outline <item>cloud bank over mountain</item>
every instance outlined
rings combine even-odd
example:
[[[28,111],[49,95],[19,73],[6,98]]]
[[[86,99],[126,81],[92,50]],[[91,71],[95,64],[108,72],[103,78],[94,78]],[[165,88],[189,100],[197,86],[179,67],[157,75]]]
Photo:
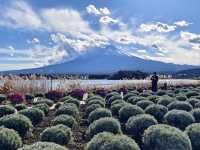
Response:
[[[133,15],[125,18],[122,11],[120,16],[116,14],[116,9],[103,6],[97,6],[95,3],[87,4],[80,11],[79,7],[75,8],[68,5],[62,5],[54,7],[54,5],[47,7],[41,7],[28,1],[21,0],[13,1],[9,0],[0,6],[0,33],[7,34],[13,34],[17,38],[21,33],[21,36],[18,40],[18,42],[9,42],[11,39],[0,40],[1,47],[0,48],[0,70],[4,70],[40,67],[68,61],[73,59],[93,49],[99,48],[100,49],[109,46],[114,46],[118,50],[125,52],[128,55],[136,56],[143,59],[160,61],[170,63],[196,65],[200,65],[200,34],[192,32],[187,29],[196,22],[190,22],[190,20],[176,19],[170,21],[156,20],[151,21],[147,20],[138,21],[139,19]],[[14,41],[18,39],[13,39]]]

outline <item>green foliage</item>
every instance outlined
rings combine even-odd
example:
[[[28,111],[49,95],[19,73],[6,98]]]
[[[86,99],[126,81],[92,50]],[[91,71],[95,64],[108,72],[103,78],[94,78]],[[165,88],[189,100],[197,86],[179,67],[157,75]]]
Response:
[[[72,103],[76,105],[78,109],[80,105],[80,101],[74,98],[64,101],[64,104]]]
[[[134,116],[140,114],[144,114],[144,111],[139,107],[135,105],[126,105],[119,110],[119,117],[120,121],[126,123],[128,119],[132,116]]]
[[[94,104],[90,105],[87,107],[85,113],[86,111],[86,116],[88,117],[90,113],[98,108],[102,108],[102,106],[98,104]]]
[[[87,100],[87,102],[94,100],[99,100],[105,103],[105,101],[102,97],[98,96],[94,95],[96,96],[89,97]]]
[[[117,100],[122,100],[122,99],[121,95],[115,95],[111,97],[106,101],[106,106],[109,107],[111,106],[111,103]]]
[[[196,108],[192,110],[191,113],[195,119],[195,120],[196,123],[200,123],[200,108]]]
[[[0,117],[4,117],[3,116],[15,113],[15,108],[11,106],[7,105],[1,105],[0,108]]]
[[[31,120],[32,124],[35,125],[39,124],[43,119],[45,115],[43,111],[37,108],[28,108],[30,109],[26,109],[19,111],[19,113],[27,117]]]
[[[65,105],[61,106],[56,112],[55,115],[57,116],[62,114],[66,114],[72,116],[76,119],[78,120],[79,118],[79,110],[77,108],[70,105]]]
[[[149,127],[158,123],[156,119],[152,116],[147,114],[142,114],[140,115],[134,116],[130,118],[129,119],[126,124],[126,129],[127,133],[131,135],[136,141],[137,143],[141,143],[142,141],[142,136],[145,130]]]
[[[88,106],[94,104],[98,104],[102,106],[103,107],[105,107],[105,102],[100,100],[92,100],[87,103]]]
[[[46,104],[50,107],[53,106],[54,102],[51,100],[44,98],[40,98],[42,97],[36,99],[38,100],[33,103],[34,105],[41,104],[45,103]]]
[[[25,109],[27,109],[27,106],[24,104],[19,104],[15,105],[15,108],[19,111]]]
[[[41,133],[40,138],[41,136],[41,141],[52,142],[56,143],[57,144],[64,145],[69,143],[72,139],[72,132],[70,128],[64,125],[58,125],[51,127],[47,128]]]
[[[94,137],[87,145],[86,148],[86,150],[140,150],[139,146],[135,143],[135,141],[128,137],[124,135],[113,135],[112,133],[108,133],[105,132],[101,133],[100,133],[95,136]]]
[[[167,107],[166,107],[162,105],[155,104],[153,105],[148,106],[145,110],[145,113],[149,114],[155,117],[158,122],[161,123],[163,120],[164,115],[168,112],[168,111]]]
[[[108,93],[105,98],[106,101],[111,98],[111,97],[115,95],[119,95],[119,93],[115,92],[110,92],[112,93]]]
[[[120,134],[122,133],[120,123],[115,119],[110,117],[108,118],[101,118],[95,121],[91,124],[90,125],[87,131],[87,133],[91,139],[94,135],[95,135],[102,132],[110,132],[114,134]]]
[[[52,125],[57,125],[62,124],[72,129],[76,127],[77,127],[78,124],[75,118],[71,116],[67,115],[63,114],[65,115],[60,115],[54,118],[52,122],[54,124]]]
[[[200,102],[200,100],[195,98],[191,98],[186,101],[189,103],[194,107],[196,106],[194,105]]]
[[[16,150],[22,146],[22,142],[21,137],[16,133],[17,132],[11,129],[0,127],[0,149],[3,150]]]
[[[136,105],[136,103],[143,100],[147,100],[147,98],[143,97],[130,97],[127,101],[127,102],[132,104],[135,105]]]
[[[112,115],[115,116],[119,116],[119,110],[126,105],[129,105],[126,103],[118,103],[111,106]]]
[[[143,109],[144,109],[150,105],[151,105],[155,104],[151,101],[147,100],[144,100],[137,102],[136,105]]]
[[[129,91],[126,95],[125,94],[123,98],[126,102],[128,99],[128,98],[132,97],[136,97],[138,94],[130,92]]]
[[[167,107],[168,105],[174,101],[175,101],[175,99],[168,96],[162,96],[164,97],[160,97],[157,104],[159,104]]]
[[[31,132],[32,127],[32,123],[31,123],[30,119],[23,115],[19,114],[13,114],[5,116],[1,118],[0,119],[0,126],[5,126],[7,128],[16,130],[23,138],[30,130]]]
[[[43,111],[45,115],[47,115],[49,111],[49,107],[46,103],[43,103],[35,105],[31,108],[37,108]]]
[[[48,142],[37,142],[31,145],[24,146],[23,148],[17,149],[20,150],[68,150],[68,149],[64,147],[54,143]]]
[[[167,91],[162,90],[159,90],[159,92],[158,90],[156,94],[159,96],[162,96],[168,93],[165,92]]]
[[[90,113],[88,118],[88,122],[91,123],[95,121],[96,120],[100,119],[101,118],[108,117],[112,117],[112,114],[110,110],[103,108],[99,108],[95,110]]]
[[[6,95],[4,94],[0,94],[0,103],[6,100]]]
[[[176,98],[176,100],[181,101],[186,101],[187,99],[188,98],[184,95],[178,95],[174,98]]]
[[[186,128],[185,132],[189,137],[192,145],[192,149],[195,150],[199,150],[200,146],[200,140],[199,142],[200,136],[200,123],[196,123],[192,124]]]
[[[168,126],[169,125],[157,124],[159,125],[154,125],[145,130],[143,140],[144,145],[145,149],[150,150],[192,150],[192,148],[190,140],[188,137],[188,136],[178,129],[174,127]]]
[[[198,92],[194,91],[190,91],[186,93],[187,98],[189,98],[193,96],[199,96]]]
[[[168,108],[168,110],[174,110],[172,109],[180,110],[191,111],[193,108],[191,104],[187,102],[181,101],[175,101],[171,103],[167,106]]]
[[[170,125],[178,128],[183,130],[189,125],[195,122],[195,118],[188,112],[181,110],[172,110],[168,112],[164,117],[165,122]]]

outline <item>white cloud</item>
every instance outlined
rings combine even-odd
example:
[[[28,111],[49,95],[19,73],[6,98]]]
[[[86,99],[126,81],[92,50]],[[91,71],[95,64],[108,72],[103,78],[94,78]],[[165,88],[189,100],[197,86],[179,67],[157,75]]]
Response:
[[[100,15],[101,15],[101,12],[97,9],[95,5],[90,5],[86,7],[86,9],[89,14]]]
[[[100,18],[99,22],[106,25],[111,24],[117,24],[119,21],[116,19],[114,19],[108,16],[104,16]]]
[[[87,10],[88,14],[93,14],[97,16],[100,15],[110,15],[111,13],[109,9],[105,7],[103,8],[99,8],[101,9],[96,8],[96,6],[91,4],[92,5],[88,5],[86,8],[86,12]]]
[[[0,26],[8,26],[14,28],[24,28],[37,29],[41,27],[42,26],[42,22],[40,18],[33,10],[28,4],[23,1],[12,1],[12,2],[9,7],[3,8],[2,9],[0,12],[0,18],[1,18],[0,22]]]
[[[176,27],[177,26],[171,25],[166,24],[164,23],[159,22],[155,23],[143,24],[140,25],[139,31],[142,32],[149,32],[156,31],[161,33],[165,33],[173,31],[175,31]]]
[[[189,23],[184,20],[180,21],[178,21],[174,23],[176,26],[182,27],[186,27],[190,25],[192,23]]]
[[[101,14],[106,15],[110,15],[111,13],[109,9],[105,7],[104,8],[100,8],[100,10]]]
[[[40,42],[40,40],[39,39],[35,37],[36,38],[30,39],[32,40],[27,40],[27,43],[30,44],[39,44]]]

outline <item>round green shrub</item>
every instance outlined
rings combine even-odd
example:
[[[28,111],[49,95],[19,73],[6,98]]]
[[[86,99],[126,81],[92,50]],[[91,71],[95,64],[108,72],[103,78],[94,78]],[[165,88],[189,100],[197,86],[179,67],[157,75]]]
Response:
[[[37,108],[43,111],[45,115],[47,115],[49,111],[49,107],[46,103],[43,103],[35,105],[31,108]]]
[[[152,96],[148,96],[147,99],[148,100],[152,101],[153,103],[157,103],[160,97],[156,95],[150,95]]]
[[[191,113],[195,119],[195,120],[196,123],[200,123],[200,108],[196,108],[192,110]]]
[[[122,100],[122,99],[121,95],[115,95],[111,97],[106,101],[106,106],[109,107],[112,105],[110,104],[116,100]]]
[[[139,114],[144,114],[143,108],[142,110],[140,107],[139,107],[135,105],[126,105],[120,109],[119,112],[119,117],[120,121],[126,123],[128,119],[132,116],[135,116]]]
[[[70,128],[64,125],[58,125],[51,127],[47,128],[42,132],[40,136],[41,140],[41,141],[52,142],[57,143],[55,144],[65,145],[69,143],[72,139],[72,132]]]
[[[106,101],[111,98],[111,97],[115,95],[119,95],[119,93],[115,92],[110,92],[112,93],[108,93],[105,98]]]
[[[16,131],[23,137],[30,131],[31,131],[32,127],[33,127],[31,122],[30,119],[23,115],[19,114],[13,114],[5,116],[1,118],[0,119],[0,126],[3,126],[10,129],[14,129]]]
[[[135,143],[135,141],[128,137],[124,135],[113,135],[112,133],[108,133],[105,132],[101,133],[100,133],[94,136],[94,138],[87,144],[86,149],[87,150],[140,150],[139,146]]]
[[[79,109],[80,105],[80,101],[74,98],[64,101],[64,104],[72,103],[75,104]]]
[[[163,120],[164,115],[168,112],[168,111],[167,107],[166,107],[162,105],[155,104],[153,105],[148,106],[145,110],[145,113],[149,114],[155,117],[158,122],[161,123]]]
[[[80,118],[79,117],[79,110],[71,106],[63,105],[65,106],[61,106],[56,112],[55,115],[57,116],[62,114],[66,114],[72,116],[76,119]]]
[[[147,100],[144,100],[137,102],[136,105],[143,109],[144,109],[150,105],[151,105],[155,104],[151,101]]]
[[[192,148],[190,140],[187,135],[178,129],[174,127],[168,126],[169,125],[157,124],[159,125],[154,125],[145,130],[143,140],[144,146],[146,150],[192,150]]]
[[[132,97],[136,97],[137,95],[138,94],[128,92],[126,95],[125,94],[123,98],[126,102],[128,99],[128,98]]]
[[[33,102],[34,105],[41,104],[45,103],[46,104],[50,107],[53,106],[54,102],[51,100],[44,98],[37,98],[37,101]]]
[[[200,108],[200,102],[199,102],[195,104],[195,108]]]
[[[28,93],[26,94],[25,95],[25,99],[27,103],[32,104],[34,99],[34,96],[32,94]]]
[[[135,105],[136,105],[136,103],[143,100],[147,100],[147,98],[143,97],[130,97],[127,101],[127,102],[132,104]]]
[[[3,150],[16,150],[22,146],[22,142],[21,138],[14,130],[2,127],[0,127],[0,149]]]
[[[54,126],[57,125],[62,124],[72,129],[76,127],[77,127],[78,124],[75,118],[71,116],[67,115],[63,114],[65,115],[60,115],[54,118],[52,122],[52,123]]]
[[[195,91],[191,91],[186,93],[187,98],[189,98],[193,96],[199,96],[198,92]]]
[[[186,101],[189,103],[194,107],[196,106],[194,105],[200,102],[200,100],[195,98],[191,98]]]
[[[100,100],[92,100],[88,102],[87,105],[89,106],[94,104],[98,104],[102,106],[103,107],[105,107],[105,102]]]
[[[167,106],[168,108],[168,110],[174,110],[172,109],[180,110],[191,111],[193,109],[192,105],[187,102],[179,101],[175,101],[171,103]]]
[[[188,112],[181,110],[172,110],[168,112],[164,117],[165,122],[170,125],[178,128],[183,130],[189,125],[195,122],[195,118]]]
[[[176,100],[181,101],[186,101],[187,99],[188,98],[184,95],[178,95],[174,98],[176,98]]]
[[[54,143],[48,142],[37,142],[31,145],[27,145],[17,150],[68,150],[68,149],[64,147]]]
[[[0,108],[0,117],[4,117],[3,116],[15,113],[15,108],[11,106],[7,105],[1,105]]]
[[[195,123],[190,125],[186,128],[185,133],[189,136],[192,146],[192,150],[199,150],[200,144],[200,140],[199,142],[200,136],[200,123]]]
[[[110,132],[114,134],[120,134],[122,133],[121,128],[119,121],[113,118],[109,117],[110,118],[101,118],[95,121],[91,124],[90,124],[88,129],[87,132],[87,133],[91,139],[94,135],[95,135],[102,132]]]
[[[15,109],[18,111],[29,108],[24,104],[17,104],[16,106],[15,104]]]
[[[116,100],[111,103],[111,107],[116,104],[123,103],[127,103],[123,100]]]
[[[6,100],[6,95],[4,94],[0,94],[0,103]]]
[[[96,96],[89,97],[87,100],[87,102],[94,100],[99,100],[105,103],[105,99],[101,98],[103,97],[98,96],[94,95]]]
[[[147,114],[143,114],[135,116],[129,118],[129,119],[126,124],[126,129],[127,133],[131,135],[136,141],[137,143],[141,143],[142,141],[142,136],[145,130],[149,127],[153,125],[158,124],[157,120],[152,116]]]
[[[129,105],[126,103],[117,103],[119,104],[115,104],[111,106],[111,111],[113,116],[119,116],[119,110],[126,105]]]
[[[85,113],[86,111],[86,116],[88,117],[90,113],[98,108],[102,108],[102,106],[98,104],[94,104],[90,105],[87,107]]]
[[[160,98],[159,99],[157,103],[157,104],[162,105],[167,107],[168,105],[174,101],[176,100],[168,96],[164,96]]]
[[[151,95],[151,93],[147,92],[142,92],[144,93],[140,93],[139,96],[144,97],[152,96]]]
[[[165,92],[167,91],[162,90],[159,90],[159,92],[158,90],[156,94],[159,96],[162,96],[168,93]]]
[[[34,93],[36,94],[33,96],[37,97],[42,98],[46,95],[43,93]]]
[[[91,123],[95,121],[96,120],[100,119],[101,118],[108,117],[112,117],[112,114],[110,110],[103,108],[99,108],[95,110],[90,113],[88,118],[88,122]]]
[[[43,119],[45,115],[43,111],[37,108],[29,108],[27,109],[26,109],[19,111],[19,113],[27,117],[31,120],[32,124],[35,125],[39,124]]]

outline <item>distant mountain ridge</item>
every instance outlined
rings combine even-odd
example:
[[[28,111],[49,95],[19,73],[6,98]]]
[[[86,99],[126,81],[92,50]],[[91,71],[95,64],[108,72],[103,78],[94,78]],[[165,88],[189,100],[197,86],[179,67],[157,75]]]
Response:
[[[145,72],[175,72],[183,70],[192,69],[196,68],[195,66],[187,65],[179,65],[171,63],[167,63],[156,61],[143,59],[130,55],[124,51],[118,49],[112,46],[108,46],[104,48],[96,48],[92,50],[90,50],[79,56],[75,57],[71,60],[58,64],[56,64],[39,68],[32,69],[28,69],[13,71],[8,71],[3,73],[24,74],[31,73],[50,74],[54,73],[63,74],[67,73],[82,74],[99,74],[112,73],[116,72],[120,70],[128,70],[132,71],[139,70]]]

